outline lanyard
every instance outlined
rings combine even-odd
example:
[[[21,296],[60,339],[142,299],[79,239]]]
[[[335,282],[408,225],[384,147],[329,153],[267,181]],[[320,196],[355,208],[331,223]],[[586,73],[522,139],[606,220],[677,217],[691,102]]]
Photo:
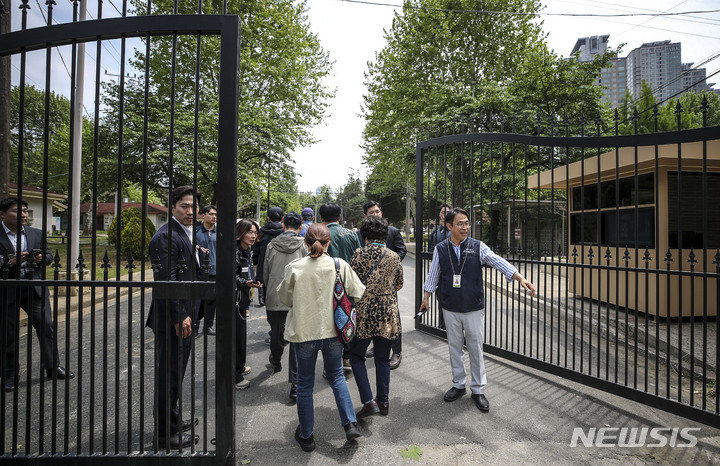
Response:
[[[452,263],[451,257],[450,260],[451,266],[453,271],[453,275],[461,275],[463,271],[467,258],[468,255],[466,251],[461,265],[460,263],[460,270],[458,274],[455,273],[454,265]],[[451,251],[450,246],[450,240],[447,241],[448,249],[448,253],[450,254],[454,254],[454,251]]]

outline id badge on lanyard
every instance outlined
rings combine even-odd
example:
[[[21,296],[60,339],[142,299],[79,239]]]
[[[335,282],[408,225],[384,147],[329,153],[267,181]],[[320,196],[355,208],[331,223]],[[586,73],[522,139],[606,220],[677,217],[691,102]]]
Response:
[[[453,277],[453,287],[456,288],[460,288],[461,286],[461,275],[459,274],[454,274]]]

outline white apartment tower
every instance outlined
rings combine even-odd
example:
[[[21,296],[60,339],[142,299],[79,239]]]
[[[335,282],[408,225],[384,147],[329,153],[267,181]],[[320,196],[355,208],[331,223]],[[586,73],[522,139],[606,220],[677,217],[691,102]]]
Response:
[[[677,96],[684,89],[683,84],[681,54],[681,44],[667,41],[662,41],[647,43],[629,53],[627,57],[627,87],[634,98],[639,98],[641,91],[641,84],[643,80],[653,89],[653,93],[659,102],[663,102],[673,96]]]
[[[608,67],[601,69],[601,73],[596,82],[596,84],[603,86],[603,100],[608,103],[613,107],[617,107],[620,103],[626,92],[627,87],[626,80],[626,59],[615,57],[609,61]],[[607,48],[609,35],[603,35],[601,36],[593,36],[578,39],[571,53],[573,55],[579,52],[578,59],[581,62],[593,61],[594,55],[604,53]]]

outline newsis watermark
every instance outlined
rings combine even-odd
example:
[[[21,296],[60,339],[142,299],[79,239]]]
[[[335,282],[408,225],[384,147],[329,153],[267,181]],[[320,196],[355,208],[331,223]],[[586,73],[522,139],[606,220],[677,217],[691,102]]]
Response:
[[[593,427],[586,429],[579,427],[574,427],[570,447],[576,447],[580,445],[587,447],[624,447],[628,448],[651,447],[670,447],[687,448],[694,447],[697,443],[697,437],[691,432],[700,432],[700,428],[687,427],[683,428],[673,427],[605,427],[599,428]]]

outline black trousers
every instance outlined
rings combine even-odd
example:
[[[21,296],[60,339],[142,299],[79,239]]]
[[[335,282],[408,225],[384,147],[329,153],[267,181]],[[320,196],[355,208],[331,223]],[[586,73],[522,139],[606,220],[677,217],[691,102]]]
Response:
[[[242,310],[237,310],[235,330],[236,330],[236,339],[237,343],[236,348],[236,370],[235,381],[236,383],[245,379],[242,373],[245,369],[247,353],[247,316],[246,318],[247,309],[240,309]]]
[[[204,328],[206,329],[214,326],[214,322],[216,311],[216,300],[214,299],[203,301],[204,311],[203,309]],[[216,280],[216,275],[210,275],[208,280],[215,282]]]
[[[402,351],[402,333],[400,333],[397,339],[393,340],[392,343],[392,353],[395,354],[400,354]]]
[[[289,311],[266,311],[267,319],[271,327],[270,347],[271,355],[271,359],[276,362],[281,361],[286,343],[284,339],[284,333],[287,316]],[[290,345],[289,354],[289,374],[288,381],[293,384],[297,384],[297,362],[293,345]]]
[[[57,367],[59,360],[55,340],[55,332],[48,292],[46,288],[44,302],[33,287],[15,287],[5,286],[0,288],[0,306],[3,314],[0,319],[5,319],[5,376],[13,379],[18,369],[18,363],[16,358],[15,349],[18,333],[19,309],[24,309],[34,329],[39,342],[41,358],[41,369],[48,369]]]
[[[193,334],[186,338],[178,337],[173,329],[168,332],[158,332],[155,336],[155,373],[157,400],[156,424],[159,436],[164,438],[167,434],[172,435],[181,431],[181,421],[179,401],[179,387],[184,376],[192,346]],[[180,338],[182,340],[180,350],[178,346]],[[168,412],[170,417],[169,425],[167,419]]]

